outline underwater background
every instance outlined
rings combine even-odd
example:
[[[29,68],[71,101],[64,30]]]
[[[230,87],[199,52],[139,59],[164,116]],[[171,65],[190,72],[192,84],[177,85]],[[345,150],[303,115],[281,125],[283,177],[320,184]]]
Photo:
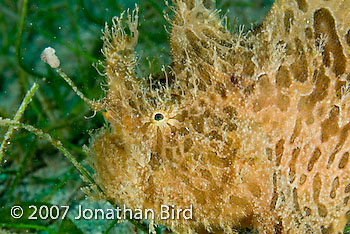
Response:
[[[119,16],[124,10],[135,8],[136,3],[139,8],[139,41],[136,47],[136,54],[138,58],[137,73],[140,79],[149,75],[160,73],[162,65],[170,65],[169,33],[171,26],[162,15],[167,14],[172,18],[172,12],[162,0],[142,0],[136,1],[122,0],[77,0],[36,1],[30,0],[1,0],[0,5],[0,117],[12,119],[19,107],[23,98],[35,81],[39,86],[20,121],[48,133],[52,138],[60,140],[65,148],[85,167],[93,174],[82,145],[89,145],[89,140],[96,130],[105,124],[101,113],[94,114],[89,108],[51,68],[40,60],[40,55],[43,49],[50,46],[56,49],[56,53],[60,59],[62,70],[69,75],[80,90],[90,99],[98,99],[104,96],[105,80],[96,70],[104,70],[99,62],[104,59],[101,53],[102,43],[101,37],[105,22],[110,23],[113,16]],[[83,180],[73,164],[44,137],[39,137],[20,129],[16,129],[7,144],[5,152],[1,153],[0,180],[0,233],[141,233],[145,226],[135,225],[128,221],[119,223],[115,220],[92,219],[88,220],[75,220],[79,205],[92,209],[99,208],[106,209],[112,207],[108,202],[89,197],[80,189],[90,185]],[[228,28],[233,32],[238,32],[239,25],[243,25],[246,31],[259,25],[272,5],[273,0],[218,0],[216,4],[217,9],[222,9],[220,14],[228,16]],[[47,219],[27,220],[33,210],[28,208],[29,204],[39,207],[44,205],[48,207],[65,205],[70,207],[65,219]],[[15,204],[24,208],[24,215],[19,219],[10,218],[11,209]],[[3,123],[0,127],[0,144],[8,130],[8,126]],[[156,233],[171,233],[165,228],[158,228]]]

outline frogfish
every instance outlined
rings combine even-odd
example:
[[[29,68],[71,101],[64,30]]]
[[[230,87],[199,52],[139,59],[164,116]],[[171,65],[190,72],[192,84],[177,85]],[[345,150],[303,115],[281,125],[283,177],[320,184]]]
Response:
[[[349,217],[350,177],[349,153],[350,149],[350,0],[276,0],[263,22],[248,32],[231,33],[226,27],[225,20],[215,8],[212,1],[198,0],[173,0],[170,38],[171,52],[171,63],[158,74],[139,77],[134,69],[138,62],[134,50],[139,34],[137,30],[138,18],[136,11],[113,18],[111,26],[106,26],[103,35],[104,73],[108,87],[105,98],[95,105],[104,109],[107,124],[94,138],[91,148],[94,154],[94,166],[97,180],[107,198],[131,209],[153,209],[156,215],[152,223],[166,226],[176,233],[232,233],[243,228],[252,228],[260,233],[342,233]],[[162,204],[184,209],[193,206],[193,215],[192,219],[160,219],[160,208]]]

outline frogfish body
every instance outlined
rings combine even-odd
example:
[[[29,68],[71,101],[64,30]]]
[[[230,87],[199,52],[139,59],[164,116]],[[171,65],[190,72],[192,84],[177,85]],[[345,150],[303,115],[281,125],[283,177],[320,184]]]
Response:
[[[261,25],[248,33],[231,34],[226,28],[218,13],[208,1],[196,0],[174,0],[174,16],[171,25],[171,42],[172,64],[160,74],[142,78],[136,77],[134,49],[138,37],[137,26],[138,17],[134,14],[113,19],[112,28],[106,27],[104,38],[105,71],[108,87],[105,103],[109,125],[95,137],[92,148],[95,153],[95,166],[98,182],[109,199],[132,209],[152,209],[156,212],[155,223],[165,225],[177,233],[230,233],[249,226],[261,233],[342,233],[346,224],[350,193],[350,167],[349,163],[350,139],[350,101],[349,97],[350,67],[350,0],[277,0]],[[193,218],[189,220],[183,218],[163,220],[159,217],[162,203],[184,209],[193,206]],[[129,28],[129,34],[123,29],[126,24]]]

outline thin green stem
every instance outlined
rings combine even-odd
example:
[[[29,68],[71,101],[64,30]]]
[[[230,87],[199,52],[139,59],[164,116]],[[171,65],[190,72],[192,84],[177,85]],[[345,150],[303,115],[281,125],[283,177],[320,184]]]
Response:
[[[101,104],[97,101],[94,101],[87,98],[85,96],[81,91],[79,91],[77,87],[73,82],[60,68],[55,68],[56,72],[70,85],[73,90],[84,102],[88,104],[91,109],[95,111],[99,111],[103,108]]]
[[[21,51],[22,37],[24,28],[24,24],[27,13],[28,4],[28,0],[23,0],[23,3],[21,15],[19,25],[19,29],[16,36],[16,55],[19,66],[25,71],[29,74],[40,78],[44,78],[44,76],[43,75],[33,71],[33,70],[27,67],[23,62],[22,54]]]
[[[86,180],[87,181],[97,186],[97,188],[99,192],[103,192],[102,190],[97,184],[91,176],[86,170],[69,152],[62,144],[59,140],[53,139],[49,134],[45,133],[40,129],[38,129],[30,125],[24,124],[13,120],[0,118],[0,126],[9,126],[15,128],[15,127],[20,128],[22,128],[48,141],[49,142],[62,153],[65,157],[69,159],[69,160],[82,175]]]
[[[22,9],[21,16],[19,24],[19,30],[16,37],[16,50],[17,58],[19,58],[20,54],[21,40],[23,32],[25,17],[26,17],[28,2],[28,0],[23,0],[23,4]]]
[[[112,229],[118,222],[118,219],[116,219],[112,221],[108,227],[103,233],[104,234],[108,234]]]
[[[18,122],[23,115],[23,114],[26,108],[31,101],[35,93],[38,88],[39,87],[37,83],[34,83],[31,88],[26,94],[25,97],[22,102],[13,119],[14,121]],[[3,156],[10,139],[15,129],[13,129],[15,128],[10,126],[8,130],[5,135],[0,148],[0,161],[1,163],[2,159]]]

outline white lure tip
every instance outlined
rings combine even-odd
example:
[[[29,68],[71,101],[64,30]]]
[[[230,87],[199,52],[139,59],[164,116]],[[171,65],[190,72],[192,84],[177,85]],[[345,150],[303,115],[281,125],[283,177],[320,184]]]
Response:
[[[60,66],[60,61],[56,55],[55,54],[55,49],[51,48],[52,47],[48,47],[44,49],[40,56],[42,61],[50,65],[51,67],[56,69],[57,68]]]

